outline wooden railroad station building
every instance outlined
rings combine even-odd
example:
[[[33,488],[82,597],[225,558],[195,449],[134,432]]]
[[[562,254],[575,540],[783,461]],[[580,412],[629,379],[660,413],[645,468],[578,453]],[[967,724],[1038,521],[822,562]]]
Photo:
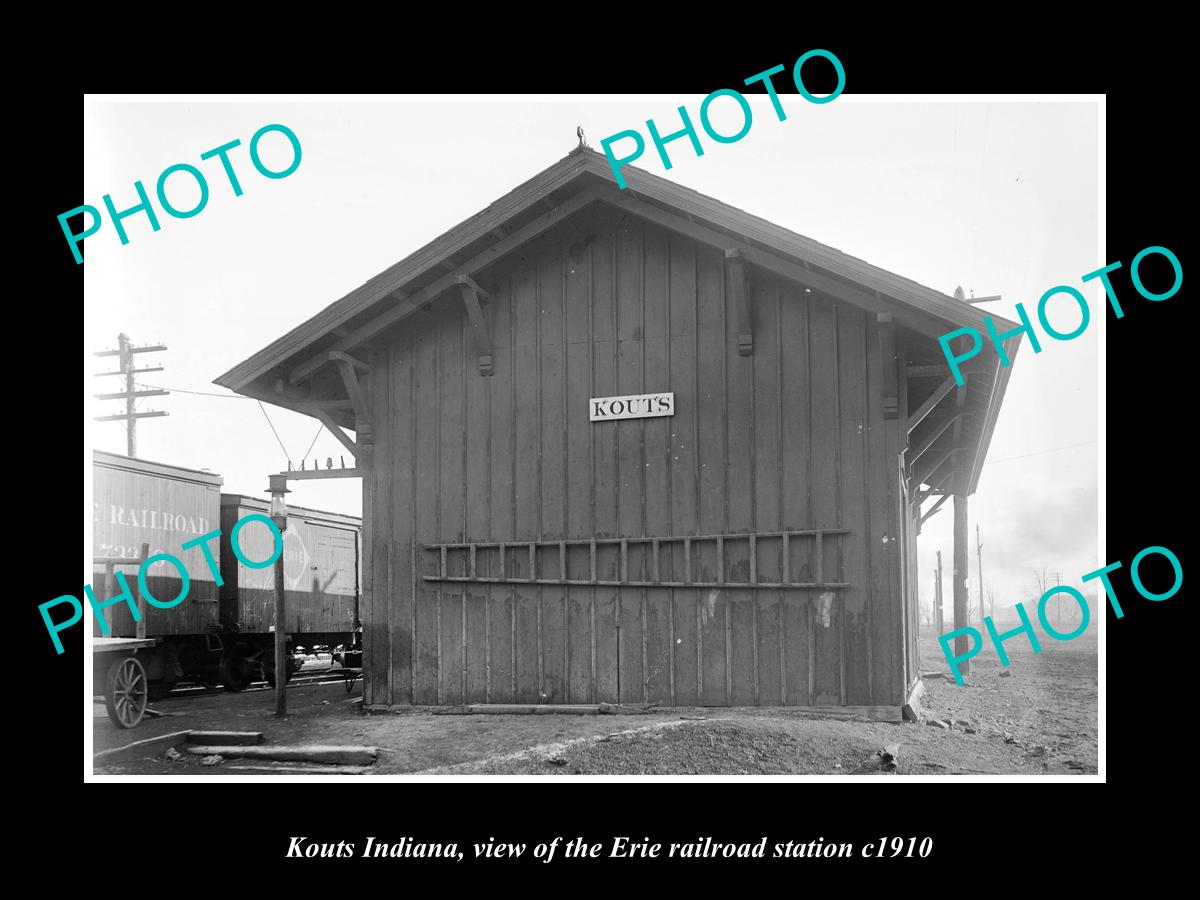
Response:
[[[981,310],[637,168],[625,167],[628,190],[618,190],[605,156],[582,147],[353,291],[216,380],[231,390],[322,419],[354,456],[363,487],[363,623],[365,703],[371,707],[481,703],[641,703],[855,708],[894,718],[919,679],[916,537],[922,522],[955,496],[955,591],[965,605],[966,497],[975,491],[1010,372],[987,343],[959,388],[936,339],[965,325],[985,333]],[[593,421],[597,398],[645,398],[599,405],[607,415]]]

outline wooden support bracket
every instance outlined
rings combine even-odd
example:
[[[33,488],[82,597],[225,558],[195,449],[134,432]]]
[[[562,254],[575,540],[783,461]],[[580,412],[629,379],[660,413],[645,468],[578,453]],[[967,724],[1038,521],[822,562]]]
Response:
[[[599,184],[578,192],[481,251],[461,264],[460,271],[470,275],[486,267],[491,266],[511,252],[599,198],[602,189]],[[386,295],[397,301],[381,312],[353,329],[333,345],[334,350],[350,350],[364,343],[430,303],[455,284],[454,273],[447,273],[407,295],[398,286]],[[319,369],[328,364],[328,350],[315,354],[294,367],[287,376],[290,383],[296,384],[309,378]]]
[[[729,272],[731,291],[730,295],[736,311],[738,334],[738,352],[743,356],[753,355],[753,338],[749,304],[747,279],[744,262],[741,252],[736,249],[727,249],[725,253],[727,268]]]
[[[339,441],[351,454],[357,454],[358,450],[355,443],[340,426],[336,424],[327,412],[319,408],[305,408],[305,412],[318,419]]]
[[[949,458],[957,454],[963,448],[956,447],[945,450],[941,452],[927,464],[919,468],[915,464],[912,468],[913,478],[916,484],[927,483],[929,479],[944,463]]]
[[[489,327],[480,304],[480,296],[487,297],[487,293],[468,275],[460,274],[456,278],[473,332],[478,358],[479,373],[487,377],[494,373],[492,340]]]
[[[948,377],[940,384],[911,416],[908,420],[907,430],[910,435],[915,429],[938,404],[955,389],[956,383],[954,377]]]
[[[355,369],[367,373],[370,371],[370,365],[363,361],[344,352],[343,351],[329,351],[329,359],[336,362],[344,362],[350,365]]]
[[[951,371],[946,363],[937,365],[918,365],[906,366],[905,375],[910,378],[917,377],[944,377]],[[978,363],[962,366],[959,370],[964,377],[972,375],[986,374],[990,369],[985,364]]]
[[[359,444],[368,445],[373,443],[373,435],[370,423],[370,408],[356,371],[355,359],[343,358],[347,355],[333,350],[329,356],[337,365],[355,413],[355,429]],[[360,362],[359,366],[366,365]]]
[[[913,465],[933,444],[940,437],[956,422],[962,418],[965,414],[964,412],[959,412],[947,419],[942,421],[938,427],[921,443],[908,459],[909,466]]]
[[[920,522],[922,524],[936,513],[945,502],[952,494],[947,493],[942,495],[937,502],[928,512],[921,515]]]
[[[937,492],[943,490],[948,481],[955,475],[956,469],[952,467],[942,477],[938,482],[931,484],[930,488],[922,492],[919,492],[917,502],[918,507],[925,502],[928,497]]]

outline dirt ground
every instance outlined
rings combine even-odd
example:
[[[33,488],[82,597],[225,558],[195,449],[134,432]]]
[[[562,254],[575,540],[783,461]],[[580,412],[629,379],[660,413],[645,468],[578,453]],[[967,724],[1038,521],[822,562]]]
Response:
[[[1097,772],[1097,647],[1094,631],[1068,643],[1044,641],[1042,654],[1034,655],[1025,642],[1010,641],[1011,666],[1003,670],[991,648],[973,659],[968,684],[960,687],[948,678],[926,677],[922,706],[927,716],[950,725],[880,723],[819,718],[782,709],[675,708],[642,715],[441,715],[428,712],[365,715],[356,710],[362,684],[348,695],[340,683],[298,685],[289,690],[289,716],[283,722],[274,717],[274,693],[263,689],[235,695],[217,691],[186,698],[171,698],[154,705],[169,716],[146,720],[132,731],[114,729],[100,709],[92,727],[96,752],[165,733],[191,729],[263,731],[265,743],[277,745],[325,744],[376,746],[381,752],[369,774],[466,774],[555,775],[588,774],[812,774],[881,776],[877,751],[887,744],[900,744],[897,775],[964,774],[1093,774]],[[234,759],[203,767],[198,759],[144,758],[96,768],[96,774],[264,775],[264,771],[232,768],[246,763]],[[923,672],[948,672],[934,638],[922,639]],[[290,766],[274,763],[270,770],[288,774]]]

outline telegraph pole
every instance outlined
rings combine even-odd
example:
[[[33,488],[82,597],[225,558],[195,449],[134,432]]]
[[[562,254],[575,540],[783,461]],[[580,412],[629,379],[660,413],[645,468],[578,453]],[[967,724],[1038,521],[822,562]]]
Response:
[[[981,553],[982,547],[980,540],[979,526],[977,522],[977,553],[979,584],[980,609],[981,623],[981,633],[986,633],[986,627],[983,622],[985,606],[985,597],[983,584],[982,565],[982,557]],[[994,617],[994,608],[991,613]]]
[[[125,400],[125,411],[121,414],[95,417],[95,421],[108,421],[125,420],[127,429],[127,456],[136,458],[137,454],[136,443],[136,419],[143,418],[167,416],[166,411],[152,411],[136,412],[135,407],[136,400],[142,397],[166,395],[171,392],[162,389],[136,390],[135,376],[140,373],[163,371],[162,366],[133,369],[134,354],[147,352],[166,351],[166,345],[134,347],[126,334],[122,333],[118,335],[118,349],[95,352],[96,357],[119,356],[119,366],[118,370],[96,373],[96,377],[115,375],[124,376],[125,386],[123,391],[93,395],[98,400]]]
[[[941,553],[939,549],[937,552],[937,563],[935,589],[936,623],[936,630],[939,635],[943,632],[944,624],[942,574],[942,566]]]

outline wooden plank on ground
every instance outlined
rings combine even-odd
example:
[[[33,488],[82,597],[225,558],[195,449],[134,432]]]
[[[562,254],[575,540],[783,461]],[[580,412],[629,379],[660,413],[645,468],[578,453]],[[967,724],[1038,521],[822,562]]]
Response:
[[[189,745],[184,748],[188,754],[199,756],[219,755],[227,759],[231,758],[355,765],[371,765],[377,760],[378,748],[365,746],[308,745],[299,747],[228,745]]]

